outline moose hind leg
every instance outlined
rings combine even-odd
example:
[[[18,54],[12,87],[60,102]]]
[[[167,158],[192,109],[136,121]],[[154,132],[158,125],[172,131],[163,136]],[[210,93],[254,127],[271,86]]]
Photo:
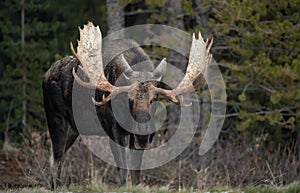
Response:
[[[52,145],[50,160],[50,183],[51,189],[55,189],[62,184],[61,173],[61,169],[64,158],[65,153],[71,145],[74,142],[78,135],[69,135],[69,130],[71,129],[70,125],[64,118],[60,118],[56,117],[53,121],[50,128],[49,129]]]
[[[62,165],[66,151],[69,149],[77,138],[79,133],[75,132],[69,132],[72,131],[70,127],[66,135],[64,131],[61,135],[56,141],[52,140],[52,147],[50,159],[50,181],[51,189],[53,189],[53,190],[62,185],[61,172]]]
[[[61,186],[61,181],[60,177],[61,173],[61,169],[63,158],[63,156],[59,157],[56,156],[55,157],[53,148],[52,147],[50,158],[50,186],[52,190],[54,190],[59,186]]]
[[[52,147],[50,159],[50,183],[51,189],[55,190],[58,187],[62,185],[61,173],[61,169],[64,158],[66,142],[67,140],[66,138],[67,136],[63,134],[63,135],[58,138],[60,139],[52,140]]]

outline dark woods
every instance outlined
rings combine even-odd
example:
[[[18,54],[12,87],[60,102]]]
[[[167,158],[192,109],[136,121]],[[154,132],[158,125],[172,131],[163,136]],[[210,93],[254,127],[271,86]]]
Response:
[[[202,32],[204,37],[211,33],[216,41],[211,51],[222,72],[226,84],[227,100],[227,113],[221,136],[211,151],[203,157],[198,156],[197,149],[202,139],[202,130],[209,120],[210,98],[209,91],[204,88],[198,93],[201,106],[201,125],[190,145],[177,159],[162,167],[144,172],[141,177],[142,181],[150,185],[168,185],[172,187],[194,187],[199,188],[208,187],[218,184],[232,186],[243,186],[247,184],[273,184],[277,185],[286,184],[299,179],[298,146],[297,136],[300,125],[300,105],[299,84],[300,79],[299,14],[299,0],[280,0],[275,3],[267,1],[200,1],[196,0],[186,1],[163,0],[159,1],[132,1],[122,0],[118,6],[117,24],[112,23],[113,9],[109,12],[113,1],[81,1],[76,0],[71,3],[65,1],[37,0],[32,1],[6,0],[0,2],[0,148],[0,187],[35,185],[48,186],[49,165],[48,160],[50,144],[43,104],[41,82],[46,71],[54,62],[71,54],[68,42],[78,39],[78,27],[90,20],[100,26],[104,37],[114,27],[126,27],[139,24],[153,23],[170,25],[189,32]],[[116,169],[100,161],[88,151],[81,141],[77,140],[67,156],[62,171],[62,177],[67,184],[75,183],[84,184],[100,181],[109,184],[117,184]],[[146,47],[145,50],[152,60],[160,61],[165,56],[172,65],[180,68],[184,73],[187,62],[186,58],[171,50],[160,47]],[[165,133],[159,133],[155,143],[162,143],[169,138],[174,130],[172,123],[176,123],[176,113],[168,114],[169,130]],[[169,112],[179,112],[173,109]]]

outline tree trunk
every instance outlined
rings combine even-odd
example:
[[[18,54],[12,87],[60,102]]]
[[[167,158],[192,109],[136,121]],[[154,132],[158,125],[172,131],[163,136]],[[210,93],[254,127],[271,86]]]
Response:
[[[194,16],[196,26],[198,25],[204,28],[208,27],[208,21],[209,15],[210,5],[207,1],[201,0],[194,0],[194,11],[198,13]]]
[[[122,7],[119,4],[119,0],[106,0],[106,5],[107,23],[108,29],[107,33],[108,35],[112,33],[122,29],[124,27],[125,23],[124,11]]]
[[[202,139],[207,131],[205,128],[209,122],[211,110],[211,102],[210,93],[207,86],[201,88],[200,91],[202,95],[199,101],[200,111],[200,130],[197,131],[196,136],[196,137],[200,137]],[[209,5],[207,1],[201,0],[193,0],[193,6],[195,14],[193,19],[195,23],[193,24],[196,26],[200,26],[204,28],[204,31],[200,31],[205,39],[207,32],[205,28],[208,26],[209,12]],[[214,145],[211,150],[204,155],[200,157],[197,155],[195,160],[193,160],[194,164],[194,169],[198,171],[198,172],[202,171],[203,172],[209,165],[209,164],[215,155],[216,151],[216,149],[215,151],[216,145]],[[199,152],[198,150],[197,153]],[[201,182],[196,182],[199,183]]]
[[[165,8],[168,13],[168,20],[172,22],[171,23],[169,22],[170,25],[174,27],[176,27],[183,30],[184,26],[183,17],[180,17],[183,11],[182,8],[182,0],[168,0],[166,3]]]
[[[22,102],[23,115],[22,116],[22,123],[23,127],[26,127],[27,125],[27,108],[26,91],[26,81],[27,83],[26,68],[25,61],[23,61],[22,64],[22,76],[23,82],[22,93],[25,98],[24,99]],[[21,0],[21,40],[22,52],[24,52],[25,46],[25,0]]]

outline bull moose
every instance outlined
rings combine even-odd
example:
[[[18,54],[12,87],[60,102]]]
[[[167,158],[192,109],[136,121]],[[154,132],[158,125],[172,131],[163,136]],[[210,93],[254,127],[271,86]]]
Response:
[[[60,175],[63,158],[66,151],[71,147],[73,143],[79,135],[78,129],[75,123],[72,106],[72,90],[74,85],[80,86],[88,92],[92,93],[93,98],[89,99],[93,107],[97,109],[97,117],[106,133],[114,143],[110,143],[115,162],[119,165],[126,165],[125,152],[118,147],[125,145],[125,137],[129,135],[129,148],[139,150],[137,155],[132,155],[138,160],[136,163],[140,168],[142,160],[143,151],[148,148],[153,138],[154,134],[148,134],[142,135],[130,132],[130,129],[141,130],[146,130],[154,125],[148,121],[151,119],[150,105],[160,95],[164,96],[173,103],[180,104],[179,95],[192,92],[204,84],[207,66],[211,63],[212,56],[209,52],[213,42],[213,38],[207,38],[205,42],[199,33],[198,40],[193,33],[188,64],[185,75],[176,88],[172,89],[159,86],[159,82],[164,75],[166,68],[166,59],[163,59],[155,68],[149,57],[145,52],[135,41],[128,39],[123,39],[103,41],[99,26],[95,27],[92,22],[88,22],[83,29],[79,29],[80,35],[76,52],[71,42],[71,49],[74,56],[68,56],[54,63],[46,73],[42,84],[43,88],[44,105],[52,146],[50,164],[50,184],[53,189],[61,183]],[[111,106],[112,99],[120,94],[125,94],[128,98],[130,109],[130,113],[137,123],[133,125],[129,130],[122,127],[115,118]],[[126,185],[127,169],[118,167],[121,185]],[[137,185],[140,181],[140,170],[131,171],[132,182]],[[120,86],[116,84],[117,79],[122,76],[124,80]],[[142,68],[138,68],[141,62],[146,63]],[[86,107],[82,105],[82,110]],[[196,83],[195,80],[201,80]],[[112,145],[119,144],[120,146]]]

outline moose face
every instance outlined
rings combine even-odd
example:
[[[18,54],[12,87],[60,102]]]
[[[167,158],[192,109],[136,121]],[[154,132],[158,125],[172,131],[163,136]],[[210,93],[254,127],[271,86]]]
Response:
[[[131,128],[134,134],[134,145],[136,149],[148,149],[150,142],[150,133],[153,133],[154,129],[153,117],[155,109],[155,104],[154,106],[152,102],[156,99],[157,95],[153,89],[153,82],[141,82],[136,85],[133,90],[128,93],[130,104],[130,108],[131,114],[134,120],[132,124]]]
[[[155,92],[155,88],[157,84],[161,79],[165,72],[166,66],[166,62],[163,60],[157,67],[153,72],[146,72],[134,71],[130,68],[126,70],[123,74],[127,82],[127,84],[132,86],[131,90],[128,93],[129,104],[131,115],[133,119],[130,129],[134,135],[134,145],[136,149],[148,149],[151,141],[152,135],[150,134],[155,132],[154,122],[155,104],[156,103],[152,103],[157,99],[157,92]]]

